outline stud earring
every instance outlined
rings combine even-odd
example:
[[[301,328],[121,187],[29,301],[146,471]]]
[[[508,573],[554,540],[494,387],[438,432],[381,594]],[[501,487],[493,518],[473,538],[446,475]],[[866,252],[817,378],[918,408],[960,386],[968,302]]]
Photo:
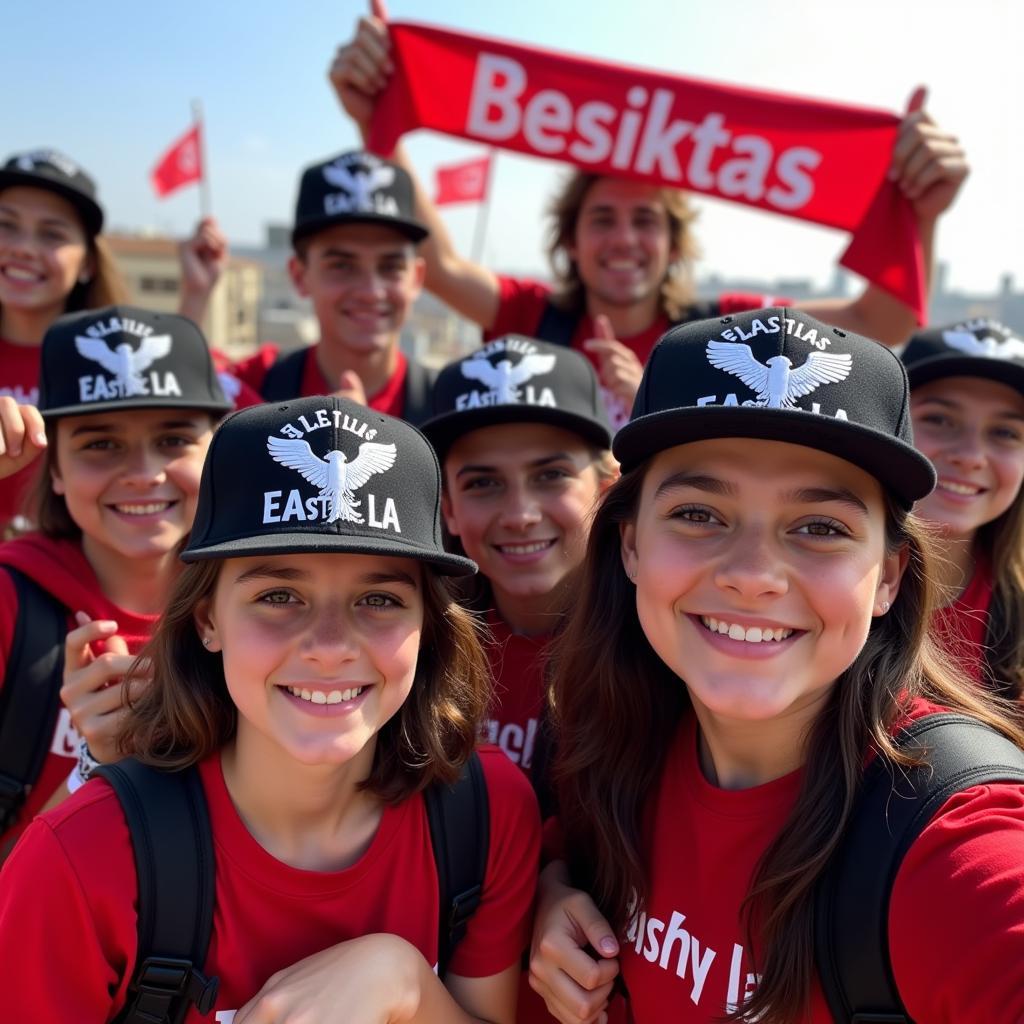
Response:
[[[208,648],[210,644],[210,638],[206,637],[204,637],[202,641],[203,645]]]
[[[882,606],[882,615],[886,614],[890,608],[890,601],[883,601]]]
[[[90,275],[86,273],[81,273],[77,280],[80,285],[85,285],[89,283],[91,279]]]

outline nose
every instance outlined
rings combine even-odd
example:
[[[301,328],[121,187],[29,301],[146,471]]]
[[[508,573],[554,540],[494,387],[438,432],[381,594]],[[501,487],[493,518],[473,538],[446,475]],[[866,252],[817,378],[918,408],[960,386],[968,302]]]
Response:
[[[950,462],[962,469],[977,469],[983,466],[986,456],[985,450],[980,433],[974,429],[963,431],[957,438],[947,455]]]
[[[542,515],[540,505],[536,498],[527,487],[513,485],[507,490],[499,519],[500,525],[504,528],[521,532],[527,530],[541,521]]]
[[[354,660],[358,655],[358,646],[355,636],[355,630],[344,606],[339,602],[330,601],[312,611],[309,626],[304,635],[300,650],[302,659],[326,674],[338,666]]]
[[[784,562],[779,551],[764,531],[757,529],[739,529],[730,540],[727,549],[719,555],[714,575],[717,586],[737,597],[752,599],[781,596],[788,590],[788,580]]]
[[[369,271],[358,276],[353,289],[356,295],[362,298],[377,300],[383,297],[386,293],[385,281],[383,277],[375,271]]]
[[[130,485],[138,488],[149,487],[162,482],[166,477],[166,458],[153,450],[147,445],[138,445],[133,447],[129,453],[123,466],[123,480]]]

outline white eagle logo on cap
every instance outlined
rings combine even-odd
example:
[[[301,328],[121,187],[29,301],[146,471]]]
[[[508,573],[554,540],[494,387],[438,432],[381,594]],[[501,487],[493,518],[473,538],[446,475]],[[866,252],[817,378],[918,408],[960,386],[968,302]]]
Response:
[[[108,372],[116,376],[121,397],[150,394],[142,375],[156,360],[166,357],[172,349],[172,338],[168,335],[152,335],[143,339],[137,350],[126,342],[120,343],[112,350],[103,340],[80,336],[75,337],[76,349],[83,357],[98,363]]]
[[[791,360],[783,355],[770,357],[764,365],[756,359],[750,346],[744,344],[709,341],[706,351],[707,357],[712,365],[737,377],[757,394],[755,405],[770,408],[788,409],[796,406],[795,399],[809,394],[825,383],[837,383],[846,379],[853,368],[851,355],[815,351],[811,353],[800,367],[793,369]]]
[[[358,457],[349,462],[343,452],[331,449],[324,458],[316,457],[307,441],[299,439],[285,439],[272,436],[267,439],[268,451],[276,462],[298,472],[309,482],[320,489],[319,497],[329,502],[329,512],[325,522],[345,521],[362,524],[365,520],[356,510],[362,502],[355,500],[354,492],[367,483],[371,476],[385,472],[394,465],[396,458],[396,445],[367,442],[360,444]]]
[[[352,170],[343,163],[337,162],[323,167],[323,174],[328,183],[347,192],[350,196],[352,209],[362,212],[371,212],[375,209],[373,198],[375,192],[392,184],[395,176],[394,169],[388,166],[376,166],[365,169]]]
[[[493,363],[484,356],[476,356],[461,363],[461,373],[468,379],[481,382],[495,393],[497,404],[517,404],[520,400],[519,386],[537,375],[550,373],[556,364],[556,356],[552,354],[533,353],[524,356],[514,367],[511,360],[505,359]]]
[[[969,330],[943,330],[943,339],[947,346],[954,348],[970,356],[1003,359],[1024,359],[1024,341],[1014,336],[1009,336],[1004,339],[989,335],[981,339]]]

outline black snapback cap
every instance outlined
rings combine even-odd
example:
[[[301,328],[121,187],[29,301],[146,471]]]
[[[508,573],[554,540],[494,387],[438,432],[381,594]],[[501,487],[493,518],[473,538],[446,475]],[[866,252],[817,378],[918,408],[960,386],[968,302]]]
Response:
[[[613,451],[626,472],[660,450],[687,442],[722,437],[744,437],[782,441],[818,449],[847,460],[875,476],[906,508],[933,489],[936,477],[931,463],[913,447],[907,375],[899,359],[880,343],[824,324],[794,308],[767,308],[735,315],[689,323],[668,331],[656,345],[646,365],[630,421],[614,436]]]
[[[189,541],[181,557],[187,562],[205,559],[306,552],[372,554],[411,558],[428,563],[442,575],[463,576],[477,571],[474,561],[444,551],[440,519],[440,471],[436,455],[424,436],[412,425],[341,397],[321,396],[246,408],[225,419],[214,435],[203,468],[197,510]]]
[[[572,431],[603,449],[611,447],[611,432],[595,372],[586,358],[573,350],[512,333],[495,339],[462,359],[447,364],[438,375],[432,391],[433,417],[420,426],[442,459],[455,439],[470,431],[499,424],[518,423],[545,423]]]
[[[350,223],[375,223],[393,228],[415,242],[422,240],[429,233],[427,228],[415,218],[414,188],[410,175],[400,166],[364,151],[351,151],[305,168],[301,177],[292,238],[293,245],[302,239],[332,225]]]
[[[57,151],[50,149],[39,149],[10,156],[0,169],[0,189],[21,185],[47,190],[62,196],[74,205],[82,218],[88,234],[94,236],[102,230],[104,213],[96,198],[97,190],[94,181],[74,161]]]
[[[226,412],[233,407],[222,389],[204,336],[190,319],[176,314],[157,313],[134,306],[120,305],[61,316],[46,333],[42,342],[38,407],[45,419],[111,410],[154,408],[187,408]]]
[[[1024,341],[1005,326],[988,318],[974,318],[944,327],[933,328],[916,333],[905,346],[901,357],[906,368],[912,389],[933,380],[956,376],[979,377],[1003,383],[1024,394]]]

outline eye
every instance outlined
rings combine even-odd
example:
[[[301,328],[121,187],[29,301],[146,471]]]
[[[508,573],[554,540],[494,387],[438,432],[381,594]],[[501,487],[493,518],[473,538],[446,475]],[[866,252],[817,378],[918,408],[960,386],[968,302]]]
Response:
[[[559,482],[568,478],[572,475],[563,468],[554,467],[550,467],[541,471],[538,475],[537,479],[541,482]]]
[[[930,412],[928,413],[918,414],[914,417],[915,422],[937,428],[951,428],[955,425],[953,420],[949,415],[939,412]]]
[[[159,444],[166,447],[184,447],[196,444],[197,440],[193,437],[185,435],[166,435],[160,439]]]
[[[375,592],[364,596],[358,604],[375,609],[399,608],[404,607],[403,602],[393,595],[385,593]]]
[[[95,438],[85,442],[81,447],[81,451],[113,451],[118,447],[118,443],[112,438]]]
[[[850,535],[847,528],[837,520],[824,518],[809,521],[798,526],[794,532],[806,536],[818,538],[843,537]]]
[[[462,491],[494,489],[500,486],[500,482],[497,477],[480,476],[467,478],[462,482]]]
[[[1008,426],[997,427],[992,430],[992,435],[996,440],[1006,444],[1014,444],[1019,443],[1022,439],[1022,434],[1020,430],[1016,428]]]
[[[695,505],[683,505],[670,510],[669,517],[674,520],[693,525],[711,525],[721,522],[711,510],[705,506]]]
[[[257,596],[256,601],[262,604],[279,606],[299,603],[297,597],[291,591],[280,589],[262,592]]]

